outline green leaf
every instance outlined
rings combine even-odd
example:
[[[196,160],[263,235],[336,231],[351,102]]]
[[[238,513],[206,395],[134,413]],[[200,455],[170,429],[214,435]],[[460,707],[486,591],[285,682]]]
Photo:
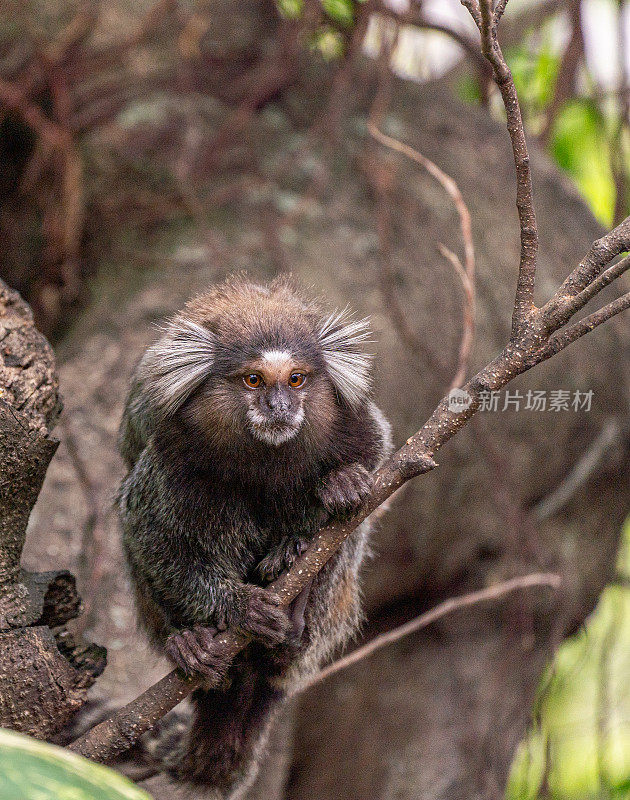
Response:
[[[552,100],[561,59],[560,53],[554,51],[550,41],[546,37],[537,53],[533,52],[527,39],[516,46],[509,49],[507,58],[514,80],[521,104],[529,117],[534,116],[546,108]]]
[[[606,122],[596,105],[587,99],[576,99],[565,105],[555,121],[551,139],[551,151],[558,164],[572,176],[597,218],[607,226],[611,225],[614,212],[615,190],[611,169],[608,140],[606,130]]]
[[[327,61],[331,61],[338,58],[343,55],[344,49],[344,44],[342,35],[337,31],[327,26],[321,26],[319,30],[314,34],[312,47],[321,52],[322,57]]]
[[[304,6],[304,0],[277,0],[277,5],[280,15],[289,19],[294,19],[299,18],[302,14]]]
[[[63,749],[12,731],[0,729],[0,799],[5,800],[150,800],[149,795],[139,789],[130,781],[116,772]]]
[[[326,14],[337,23],[345,27],[351,26],[354,21],[354,12],[352,0],[322,0],[322,6]]]

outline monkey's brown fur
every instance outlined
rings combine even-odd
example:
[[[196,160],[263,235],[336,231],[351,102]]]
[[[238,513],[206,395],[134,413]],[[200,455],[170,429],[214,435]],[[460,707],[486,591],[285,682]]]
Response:
[[[358,571],[366,551],[366,524],[353,533],[287,615],[262,587],[289,566],[328,518],[352,513],[371,492],[371,473],[390,449],[389,426],[370,399],[369,358],[362,350],[369,331],[365,320],[356,320],[346,312],[325,313],[318,304],[302,297],[286,280],[261,287],[236,278],[190,301],[168,325],[161,339],[147,351],[136,371],[121,425],[120,448],[129,470],[118,492],[124,547],[136,595],[139,615],[153,643],[185,671],[213,675],[228,670],[213,644],[216,631],[230,626],[252,634],[255,640],[229,669],[226,689],[194,692],[195,715],[189,732],[179,744],[164,736],[161,748],[170,766],[181,778],[213,786],[215,798],[229,798],[253,780],[273,713],[283,699],[355,632],[360,619]]]

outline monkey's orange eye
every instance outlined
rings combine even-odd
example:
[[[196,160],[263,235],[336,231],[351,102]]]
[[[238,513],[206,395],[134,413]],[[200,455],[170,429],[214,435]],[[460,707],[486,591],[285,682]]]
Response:
[[[299,388],[304,385],[307,376],[302,373],[296,373],[291,374],[288,382],[290,387],[295,388]]]
[[[262,380],[261,376],[255,373],[253,373],[243,377],[244,382],[247,387],[252,389],[259,388],[262,384]]]

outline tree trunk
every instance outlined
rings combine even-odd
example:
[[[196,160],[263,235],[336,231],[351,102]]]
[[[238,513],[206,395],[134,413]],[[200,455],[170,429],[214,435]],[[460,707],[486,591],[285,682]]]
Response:
[[[32,573],[21,569],[20,562],[29,517],[58,444],[50,434],[59,412],[58,385],[53,354],[47,342],[35,329],[30,311],[17,294],[0,281],[0,455],[0,725],[48,739],[63,727],[86,700],[87,689],[105,666],[104,649],[76,644],[64,624],[79,614],[80,605],[73,576],[67,571]]]

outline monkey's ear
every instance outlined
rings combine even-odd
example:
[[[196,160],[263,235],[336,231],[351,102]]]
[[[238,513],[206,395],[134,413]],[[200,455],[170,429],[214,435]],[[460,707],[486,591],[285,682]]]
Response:
[[[216,335],[207,328],[183,317],[176,317],[163,327],[164,335],[153,345],[146,352],[138,367],[138,378],[145,400],[153,412],[164,418],[170,416],[178,410],[197,387],[205,380],[212,368],[216,346]]]
[[[322,322],[318,332],[318,338],[330,377],[340,396],[353,408],[359,407],[368,397],[371,385],[371,372],[372,355],[364,351],[364,345],[370,341],[371,331],[369,318],[355,319],[353,313],[347,308],[334,312]]]

